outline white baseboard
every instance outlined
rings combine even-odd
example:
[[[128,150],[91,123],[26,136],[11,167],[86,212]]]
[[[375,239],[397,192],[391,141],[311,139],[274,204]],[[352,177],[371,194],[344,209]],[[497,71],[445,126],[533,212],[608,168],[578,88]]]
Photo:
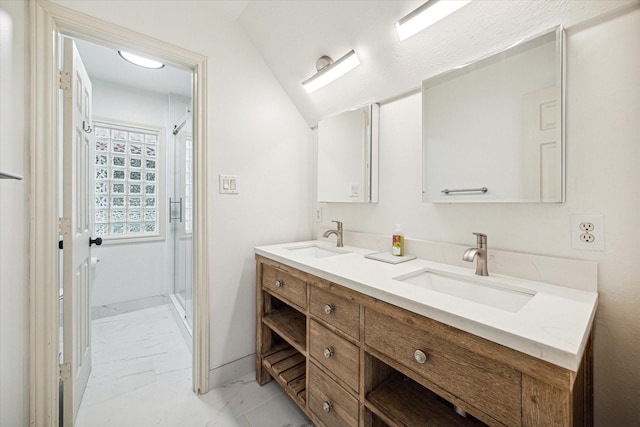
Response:
[[[167,295],[158,295],[132,300],[111,304],[94,307],[91,308],[91,316],[92,320],[98,319],[128,312],[140,310],[166,304],[170,301]]]
[[[253,353],[246,356],[213,369],[209,370],[209,390],[217,388],[231,381],[255,371],[255,354]]]

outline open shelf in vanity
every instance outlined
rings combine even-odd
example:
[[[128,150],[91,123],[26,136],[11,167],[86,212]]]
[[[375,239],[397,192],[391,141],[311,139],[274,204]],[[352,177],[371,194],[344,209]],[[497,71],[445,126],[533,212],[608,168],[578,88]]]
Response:
[[[256,258],[257,288],[256,380],[260,385],[274,379],[316,426],[384,427],[433,425],[444,426],[528,426],[551,425],[571,426],[591,425],[591,342],[585,351],[580,370],[573,372],[452,327],[257,254]]]
[[[263,317],[263,323],[287,342],[302,355],[306,356],[306,316],[288,305],[283,305],[272,309],[271,313]],[[272,296],[271,298],[276,298]]]
[[[287,344],[283,343],[274,347],[263,354],[263,359],[262,364],[267,371],[298,404],[304,405],[306,401],[306,358],[294,348]]]
[[[388,426],[393,427],[438,425],[436,426],[456,426],[467,427],[487,426],[483,423],[470,415],[462,416],[456,412],[454,405],[414,380],[388,366],[371,355],[367,354],[368,362],[372,370],[378,373],[377,378],[371,378],[368,387],[372,389],[365,396],[364,406],[371,412],[372,426]]]
[[[307,355],[306,348],[306,316],[269,292],[264,292],[261,297],[264,305],[268,310],[262,317],[261,321],[264,326],[263,335],[268,339],[264,343],[264,349],[261,355],[261,364],[269,375],[276,380],[291,398],[300,406],[306,406],[306,387]]]

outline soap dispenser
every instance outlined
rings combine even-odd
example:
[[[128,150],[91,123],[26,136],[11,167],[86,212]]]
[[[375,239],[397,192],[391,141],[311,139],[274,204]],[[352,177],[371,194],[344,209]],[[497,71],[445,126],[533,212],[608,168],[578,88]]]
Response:
[[[397,256],[404,256],[404,234],[402,231],[400,224],[396,224],[392,237],[392,255]]]

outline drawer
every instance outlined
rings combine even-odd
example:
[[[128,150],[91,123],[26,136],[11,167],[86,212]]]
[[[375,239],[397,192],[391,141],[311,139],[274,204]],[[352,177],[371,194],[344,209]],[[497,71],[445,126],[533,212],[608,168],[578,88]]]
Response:
[[[306,308],[306,282],[300,279],[274,268],[265,265],[263,266],[262,281],[263,288],[268,289],[271,293],[280,297],[287,301],[295,304],[302,308]]]
[[[357,400],[325,374],[318,367],[311,363],[309,367],[308,406],[308,407],[322,422],[327,427],[357,426],[359,417],[359,405]]]
[[[309,345],[310,349],[309,353],[317,362],[328,370],[337,378],[343,381],[352,389],[357,392],[359,389],[359,349],[358,347],[332,332],[315,321],[311,319],[310,328]]]
[[[365,314],[365,343],[372,348],[393,359],[433,383],[476,408],[491,416],[498,421],[507,425],[521,425],[521,375],[517,371],[438,338],[415,326],[367,308]]]
[[[355,302],[342,297],[339,297],[327,291],[318,288],[314,286],[309,286],[309,310],[311,314],[333,326],[355,339],[359,339],[360,308],[359,304]]]

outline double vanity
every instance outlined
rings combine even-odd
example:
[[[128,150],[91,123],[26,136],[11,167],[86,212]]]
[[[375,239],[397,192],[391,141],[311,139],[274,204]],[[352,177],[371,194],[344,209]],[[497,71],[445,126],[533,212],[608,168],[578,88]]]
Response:
[[[472,269],[420,259],[392,264],[366,258],[373,250],[351,247],[338,248],[325,241],[313,241],[256,247],[257,300],[256,377],[260,384],[275,380],[317,426],[419,426],[432,425],[579,426],[592,424],[592,358],[591,331],[598,293],[497,274],[477,276]]]
[[[400,263],[369,259],[368,254],[389,250],[389,236],[353,236],[347,241],[357,247],[335,247],[323,240],[256,247],[257,277],[256,374],[259,384],[275,379],[317,426],[416,426],[475,425],[510,426],[588,426],[592,424],[592,326],[597,303],[597,266],[579,261],[497,251],[486,252],[486,236],[478,232],[476,248],[429,242],[407,242],[406,250],[419,258]],[[559,27],[513,45],[505,50],[422,81],[422,195],[424,203],[560,203],[564,201],[564,30]],[[321,120],[318,124],[318,203],[377,203],[378,199],[378,105],[372,104]],[[322,237],[336,235],[341,246],[343,232],[340,222],[336,230],[328,230]]]

